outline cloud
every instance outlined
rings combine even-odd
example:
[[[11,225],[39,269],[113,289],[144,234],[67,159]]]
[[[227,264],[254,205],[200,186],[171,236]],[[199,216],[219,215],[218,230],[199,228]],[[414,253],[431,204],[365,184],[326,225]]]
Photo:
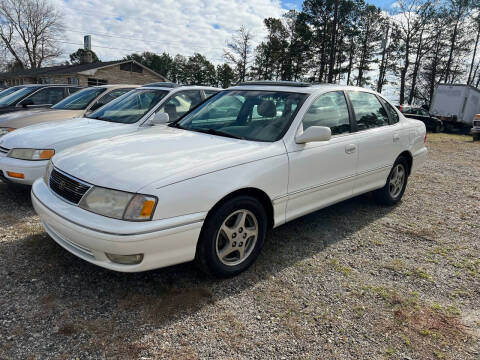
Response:
[[[65,34],[60,45],[64,48],[65,59],[83,44],[83,35],[92,34],[92,48],[101,59],[107,61],[121,58],[125,55],[134,52],[152,51],[158,53],[165,51],[173,55],[178,53],[188,56],[198,51],[215,63],[223,61],[223,48],[226,42],[241,25],[246,26],[253,34],[255,44],[259,43],[266,35],[262,20],[267,17],[280,17],[285,11],[280,2],[275,0],[140,0],[133,1],[117,0],[91,0],[87,1],[77,0],[51,0],[64,15]]]

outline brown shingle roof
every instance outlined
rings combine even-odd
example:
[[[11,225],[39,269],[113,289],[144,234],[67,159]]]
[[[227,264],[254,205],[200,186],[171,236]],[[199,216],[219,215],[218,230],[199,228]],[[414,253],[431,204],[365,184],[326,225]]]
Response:
[[[116,61],[102,62],[82,64],[64,65],[60,65],[35,69],[24,69],[14,72],[10,72],[0,73],[0,79],[4,79],[20,77],[34,77],[46,75],[64,75],[75,74],[84,71],[113,65],[127,62],[132,61],[118,60]]]

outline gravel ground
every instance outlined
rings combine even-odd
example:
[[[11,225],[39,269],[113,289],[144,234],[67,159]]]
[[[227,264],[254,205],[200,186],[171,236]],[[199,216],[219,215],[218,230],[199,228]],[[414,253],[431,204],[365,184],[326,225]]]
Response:
[[[473,143],[468,136],[433,134],[428,139],[429,159],[425,168],[411,178],[402,203],[393,208],[377,206],[367,194],[296,220],[271,232],[257,264],[244,274],[229,280],[215,280],[200,274],[191,263],[140,274],[120,274],[98,268],[67,253],[45,234],[31,206],[28,191],[12,191],[0,182],[0,359],[88,359],[92,358],[251,359],[269,358],[274,359],[480,359],[480,221],[480,143]]]

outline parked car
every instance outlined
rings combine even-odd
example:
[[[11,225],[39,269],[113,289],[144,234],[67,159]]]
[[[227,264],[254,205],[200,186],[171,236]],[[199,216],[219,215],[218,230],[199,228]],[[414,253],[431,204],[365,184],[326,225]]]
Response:
[[[0,98],[0,114],[23,110],[27,108],[47,108],[57,103],[66,97],[81,89],[80,87],[67,85],[40,85],[36,84],[34,85],[25,85],[20,89],[4,97]]]
[[[30,126],[10,132],[0,138],[0,179],[9,182],[31,185],[33,181],[44,174],[49,159],[56,153],[72,146],[93,140],[109,138],[116,135],[132,133],[149,126],[155,122],[155,118],[164,113],[169,115],[170,120],[174,121],[204,100],[206,91],[219,91],[214,88],[194,86],[186,86],[174,88],[144,87],[135,89],[112,101],[84,118],[71,119],[59,122],[44,123]]]
[[[19,86],[14,86],[3,89],[0,92],[0,98],[1,98],[10,94],[26,86],[24,85],[17,85]]]
[[[425,145],[426,128],[421,121],[406,118],[379,94],[362,88],[332,85],[308,86],[304,84],[255,82],[232,87],[214,96],[169,126],[157,126],[106,141],[91,142],[71,148],[53,157],[43,178],[36,181],[32,188],[33,203],[45,229],[56,242],[75,255],[94,264],[117,271],[137,272],[195,260],[202,270],[220,276],[232,276],[248,268],[256,259],[263,244],[267,230],[329,205],[372,190],[380,202],[391,205],[396,204],[402,197],[410,174],[424,163],[427,152]]]
[[[427,130],[437,133],[444,131],[444,126],[442,121],[436,117],[430,115],[428,111],[421,107],[410,106],[406,105],[401,105],[397,107],[406,117],[416,119],[422,121],[426,126]]]
[[[472,122],[473,126],[470,132],[473,138],[473,142],[474,141],[480,140],[480,114],[476,114],[474,117]]]
[[[19,128],[35,124],[81,117],[94,111],[104,105],[138,86],[139,85],[105,85],[86,88],[74,93],[48,109],[25,110],[7,114],[0,115],[0,136]]]

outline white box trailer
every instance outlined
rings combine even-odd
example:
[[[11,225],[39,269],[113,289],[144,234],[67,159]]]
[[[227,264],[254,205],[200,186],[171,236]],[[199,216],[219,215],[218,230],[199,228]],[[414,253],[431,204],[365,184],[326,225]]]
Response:
[[[454,84],[439,84],[435,90],[430,108],[430,114],[441,119],[444,123],[445,127],[456,127],[466,131],[470,130],[472,126],[473,117],[480,112],[480,90],[474,87],[468,85]]]

